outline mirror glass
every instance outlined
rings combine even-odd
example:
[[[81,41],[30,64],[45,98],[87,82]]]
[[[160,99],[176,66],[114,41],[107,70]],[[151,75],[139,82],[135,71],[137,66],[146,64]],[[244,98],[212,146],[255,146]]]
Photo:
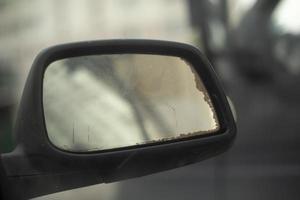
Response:
[[[171,140],[206,134],[214,134],[219,128],[219,122],[207,91],[198,75],[190,64],[180,57],[143,54],[114,54],[112,55],[99,55],[76,57],[56,61],[50,64],[44,74],[43,95],[44,116],[49,140],[59,148],[74,152],[82,152],[104,150]]]

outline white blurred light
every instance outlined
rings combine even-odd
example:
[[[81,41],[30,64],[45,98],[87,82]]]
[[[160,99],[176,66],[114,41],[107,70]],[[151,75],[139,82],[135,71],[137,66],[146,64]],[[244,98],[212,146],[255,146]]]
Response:
[[[298,34],[296,33],[300,33],[300,22],[299,18],[300,6],[300,1],[294,0],[285,0],[281,2],[277,8],[274,14],[274,19],[276,24],[282,28],[284,32],[288,32]]]

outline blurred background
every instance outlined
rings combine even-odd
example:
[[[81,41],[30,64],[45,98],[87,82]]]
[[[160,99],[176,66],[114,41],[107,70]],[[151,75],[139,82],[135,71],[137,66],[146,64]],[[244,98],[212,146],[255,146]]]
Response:
[[[104,199],[108,200],[129,199],[215,199],[246,199],[298,199],[300,182],[300,136],[298,128],[300,129],[300,89],[300,2],[296,0],[154,0],[88,0],[51,0],[0,0],[0,138],[1,152],[10,152],[14,146],[12,130],[15,112],[19,102],[26,77],[35,56],[42,49],[55,44],[86,40],[121,38],[140,38],[163,39],[189,43],[198,47],[206,54],[218,73],[225,89],[235,104],[238,116],[238,136],[232,149],[220,156],[190,166],[148,176],[110,184],[101,184],[40,197],[35,199]]]

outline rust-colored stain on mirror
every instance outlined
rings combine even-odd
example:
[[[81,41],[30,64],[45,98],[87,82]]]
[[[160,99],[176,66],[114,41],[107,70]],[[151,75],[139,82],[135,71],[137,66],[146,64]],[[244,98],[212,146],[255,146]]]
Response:
[[[101,55],[77,57],[57,61],[50,64],[45,73],[44,78],[43,99],[45,119],[49,139],[54,145],[62,149],[77,152],[104,150],[136,145],[170,140],[206,134],[214,134],[219,128],[218,118],[208,93],[201,79],[190,64],[179,57],[142,54],[116,54],[114,55]]]

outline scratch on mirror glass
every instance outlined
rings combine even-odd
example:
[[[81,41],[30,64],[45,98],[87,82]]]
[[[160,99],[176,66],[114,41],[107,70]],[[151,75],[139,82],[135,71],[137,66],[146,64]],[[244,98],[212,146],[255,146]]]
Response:
[[[74,145],[75,143],[75,132],[74,127],[74,123],[73,121],[72,132],[72,141]]]
[[[90,143],[90,126],[88,126],[88,143]]]

